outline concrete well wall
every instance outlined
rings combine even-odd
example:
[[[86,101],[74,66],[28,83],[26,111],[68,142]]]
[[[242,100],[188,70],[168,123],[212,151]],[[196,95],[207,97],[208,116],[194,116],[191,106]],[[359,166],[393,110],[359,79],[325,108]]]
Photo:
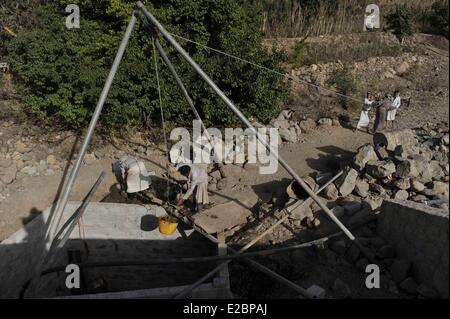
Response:
[[[173,235],[167,236],[160,233],[158,227],[158,217],[166,213],[162,207],[106,203],[90,203],[87,208],[81,221],[81,227],[76,226],[65,246],[57,252],[54,262],[44,267],[46,269],[57,266],[66,266],[70,261],[71,252],[75,251],[83,263],[90,263],[120,261],[148,261],[155,257],[161,259],[218,255],[218,247],[200,236],[191,229],[182,226],[181,223]],[[97,282],[100,278],[107,283],[107,293],[182,286],[191,284],[215,267],[216,263],[159,265],[140,267],[130,267],[90,268],[83,270],[82,276],[86,286]],[[44,238],[45,227],[50,211],[48,209],[7,239],[0,243],[0,298],[18,298],[25,283],[30,279],[45,249]],[[25,297],[47,298],[69,296],[72,292],[65,287],[66,274],[63,270],[43,276],[36,285],[29,288]],[[62,225],[82,203],[69,203],[64,214]]]
[[[440,293],[441,298],[449,298],[449,212],[427,206],[423,204],[407,201],[386,200],[383,204],[381,210],[378,220],[378,231],[381,236],[390,243],[396,246],[398,257],[412,261],[414,275],[418,283],[425,283],[431,286]]]

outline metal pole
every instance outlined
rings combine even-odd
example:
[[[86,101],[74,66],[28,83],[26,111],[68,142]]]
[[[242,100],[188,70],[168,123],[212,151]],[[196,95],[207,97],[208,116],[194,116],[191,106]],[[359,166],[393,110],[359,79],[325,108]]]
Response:
[[[195,107],[194,103],[182,81],[161,45],[158,39],[155,40],[156,47],[169,70],[176,81],[177,84],[181,90],[187,102],[191,108],[197,120],[201,122],[201,125],[209,141],[210,140],[211,142],[211,138],[196,108]]]
[[[218,271],[224,267],[232,261],[229,260],[219,265],[192,285],[179,294],[176,298],[182,298],[186,296],[191,291],[200,285],[206,280],[216,273]],[[264,232],[256,237],[235,254],[242,254],[251,247],[268,234],[272,232],[275,228],[284,222],[291,215],[289,214],[282,218]],[[321,192],[329,185],[342,175],[342,171],[339,173],[324,185],[315,193],[318,194]],[[293,288],[303,295],[308,292],[302,288],[301,288],[300,292],[297,288]],[[304,206],[308,201],[306,200],[295,207],[294,209],[300,207]],[[290,287],[291,282],[289,281],[287,283]],[[297,285],[294,286],[298,287]],[[308,295],[305,296],[309,297]]]
[[[48,227],[45,235],[46,241],[46,246],[43,255],[40,259],[36,268],[36,272],[34,277],[38,277],[45,259],[45,255],[49,250],[55,236],[56,232],[69,198],[71,191],[76,179],[87,149],[89,145],[97,123],[112,84],[114,78],[119,66],[135,25],[137,19],[135,15],[136,12],[134,12],[129,22],[125,33],[106,81],[95,110],[90,123],[85,137],[78,156],[67,182],[64,187],[62,195],[58,201],[54,214],[49,217]]]
[[[103,171],[91,189],[88,193],[83,200],[82,204],[70,218],[66,222],[60,229],[55,237],[52,247],[61,248],[64,246],[73,231],[76,225],[83,215],[92,198],[98,189],[106,175],[106,171]],[[59,238],[63,233],[67,229],[63,236],[60,240]],[[50,250],[49,254],[52,252]]]
[[[275,255],[290,252],[294,250],[298,250],[315,246],[319,246],[327,242],[329,239],[327,236],[322,238],[305,243],[279,248],[255,251],[241,254],[215,256],[195,257],[178,258],[158,259],[153,259],[150,261],[133,261],[127,260],[123,261],[99,262],[83,263],[79,264],[80,268],[87,269],[87,268],[120,267],[134,267],[158,265],[193,263],[206,263],[227,260],[236,260],[240,259]],[[65,270],[66,265],[49,268],[45,270],[41,273],[41,276],[51,273]]]
[[[247,263],[252,267],[262,272],[273,279],[293,289],[308,298],[314,297],[307,293],[305,289],[293,283],[275,272],[255,261],[247,259],[243,259],[243,262]],[[176,217],[181,219],[187,224],[192,226],[195,231],[199,232],[203,236],[215,244],[219,244],[218,239],[212,236],[204,231],[197,225],[192,221],[188,219],[181,214],[177,212],[172,212]],[[234,254],[239,252],[229,246],[227,246],[227,249]]]
[[[47,233],[47,237],[52,238],[55,233],[62,215],[66,206],[70,194],[78,174],[80,168],[93,134],[100,115],[113,81],[116,74],[124,53],[137,19],[134,11],[131,20],[130,20],[125,33],[106,81],[94,112],[82,145],[68,181],[58,203],[55,213],[55,217],[60,215],[57,223],[55,225],[54,218],[51,222],[49,229]]]
[[[244,124],[255,134],[258,139],[270,152],[286,170],[313,199],[328,216],[332,221],[336,223],[341,230],[347,235],[347,237],[353,241],[355,238],[351,232],[346,228],[332,212],[314,193],[309,187],[284,159],[278,155],[252,125],[249,121],[233,103],[220,89],[213,81],[188,54],[159,22],[146,8],[139,0],[137,3],[137,8],[141,10],[147,18],[157,29],[164,37],[186,60],[193,68],[207,83]]]
[[[97,190],[104,178],[106,173],[103,171],[91,189],[85,197],[82,202],[80,206],[72,215],[61,228],[55,236],[51,244],[50,249],[45,258],[43,264],[44,265],[48,263],[53,263],[55,255],[55,251],[63,247],[67,241],[76,225],[80,219],[83,215],[93,196]],[[60,237],[64,232],[64,236],[61,239]]]

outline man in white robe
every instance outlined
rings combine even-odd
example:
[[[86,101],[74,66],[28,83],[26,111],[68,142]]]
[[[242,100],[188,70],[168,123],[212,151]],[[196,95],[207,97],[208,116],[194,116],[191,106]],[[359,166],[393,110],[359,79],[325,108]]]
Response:
[[[400,93],[399,91],[395,91],[394,93],[392,105],[392,110],[389,111],[387,115],[388,126],[392,126],[390,127],[393,128],[397,112],[401,105],[401,100]]]
[[[154,172],[149,173],[146,168],[143,162],[133,157],[126,156],[121,158],[121,159],[112,165],[112,170],[116,177],[123,191],[125,191],[129,194],[133,194],[147,190],[150,186],[151,182],[151,176],[155,176]]]
[[[176,169],[180,173],[188,179],[188,191],[179,200],[177,204],[180,206],[190,197],[193,195],[194,203],[194,210],[199,211],[198,205],[201,205],[201,208],[208,208],[210,203],[208,193],[208,182],[209,178],[207,173],[205,169],[197,165],[193,164],[179,164]]]
[[[374,102],[373,99],[372,95],[368,92],[364,101],[364,104],[363,109],[361,112],[360,119],[357,125],[357,129],[359,130],[368,129],[370,123],[370,119],[369,112]]]

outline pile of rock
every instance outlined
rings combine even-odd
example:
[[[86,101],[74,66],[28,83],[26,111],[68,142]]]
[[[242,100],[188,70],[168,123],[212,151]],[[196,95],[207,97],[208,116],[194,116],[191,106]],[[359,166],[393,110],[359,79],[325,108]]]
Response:
[[[233,164],[229,164],[225,165],[220,165],[218,168],[214,167],[211,168],[209,174],[209,180],[208,189],[211,191],[215,191],[217,190],[222,191],[234,187],[238,182],[244,171],[244,169],[241,165]]]
[[[449,183],[448,158],[449,136],[448,132],[421,129],[379,134],[374,136],[374,146],[368,144],[360,147],[351,162],[345,167],[343,176],[325,189],[322,195],[328,199],[338,204],[332,211],[349,225],[357,224],[373,214],[373,211],[381,206],[383,199],[409,200],[428,203],[433,202],[439,203],[439,208],[448,209]],[[376,234],[376,223],[370,223],[371,227],[365,226],[357,236],[359,241],[374,257],[379,265],[388,271],[383,279],[391,292],[395,294],[400,292],[424,298],[439,298],[438,292],[427,284],[418,282],[413,275],[411,262],[397,257],[395,248],[386,242]],[[357,246],[346,240],[338,240],[330,244],[332,258],[342,259],[364,271],[369,262]]]
[[[304,134],[308,134],[314,131],[319,127],[334,126],[340,126],[340,123],[338,119],[326,118],[321,118],[317,121],[310,118],[308,118],[298,121],[293,120],[290,116],[286,116],[285,113],[287,111],[283,111],[277,118],[271,121],[269,127],[277,128],[282,142],[291,143],[300,143],[304,141]],[[253,125],[258,128],[265,127],[261,124],[253,121]]]
[[[64,160],[53,154],[53,150],[43,143],[36,141],[29,137],[23,137],[17,136],[16,138],[0,139],[0,202],[10,195],[10,187],[17,181],[19,181],[25,177],[46,176],[53,176],[56,172],[61,171],[64,164]],[[87,154],[83,163],[89,165],[96,161],[95,154]]]
[[[405,53],[397,57],[373,57],[361,62],[354,62],[351,64],[351,68],[357,78],[364,82],[372,82],[373,80],[390,79],[403,76],[412,68],[418,64],[423,64],[427,56],[417,56],[412,53]],[[322,63],[318,65],[314,64],[295,69],[291,71],[291,76],[295,78],[322,86],[327,86],[327,81],[335,70],[342,68],[344,66],[344,62],[339,60],[335,62]]]
[[[438,203],[444,208],[449,208],[441,200],[448,200],[449,194],[449,164],[448,157],[449,137],[448,133],[440,132],[433,136],[422,134],[418,131],[406,130],[405,131],[377,134],[373,137],[375,146],[368,144],[359,148],[350,165],[344,168],[344,173],[341,178],[327,188],[324,192],[325,197],[330,200],[335,200],[341,197],[356,196],[363,199],[373,210],[381,205],[383,199],[411,200],[417,202],[434,201]]]

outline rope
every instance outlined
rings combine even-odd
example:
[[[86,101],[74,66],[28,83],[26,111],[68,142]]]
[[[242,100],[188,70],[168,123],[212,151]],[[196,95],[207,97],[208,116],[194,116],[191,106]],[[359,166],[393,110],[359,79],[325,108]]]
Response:
[[[157,58],[155,43],[155,40],[153,36],[152,38],[153,53],[154,59],[154,63],[157,82],[158,91],[160,108],[162,123],[163,132],[165,147],[166,145],[166,151],[169,162],[170,162],[169,148],[167,139],[166,130],[165,120],[164,116],[163,105],[161,89],[159,74]],[[167,179],[166,187],[166,197],[167,201],[169,200],[169,196],[170,184],[169,179]],[[168,166],[166,164],[166,173],[168,178],[170,178],[170,175]]]
[[[345,95],[330,89],[311,83],[307,81],[295,78],[289,74],[280,72],[250,61],[228,53],[208,46],[200,43],[178,35],[171,33],[172,36],[177,38],[207,49],[228,57],[239,61],[253,66],[267,72],[272,73],[284,77],[286,77],[292,81],[301,84],[305,84],[312,87],[329,92],[335,95],[359,102],[361,102],[361,99],[353,98],[355,97]]]

